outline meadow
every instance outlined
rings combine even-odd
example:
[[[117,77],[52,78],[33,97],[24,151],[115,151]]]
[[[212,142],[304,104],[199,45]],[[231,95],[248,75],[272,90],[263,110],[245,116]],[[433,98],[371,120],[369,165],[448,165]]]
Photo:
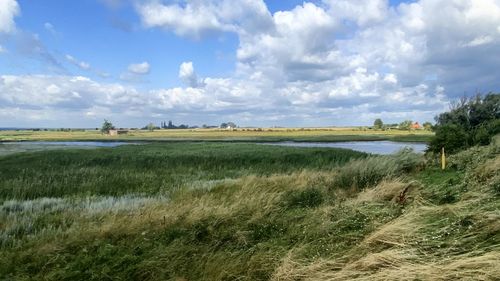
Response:
[[[498,142],[482,147],[475,147],[450,157],[448,169],[442,172],[434,158],[403,151],[395,155],[379,156],[339,149],[301,148],[266,146],[247,143],[199,142],[172,142],[87,150],[75,149],[19,153],[0,157],[0,279],[13,280],[361,280],[495,280],[500,274],[500,149]]]
[[[141,140],[156,141],[247,141],[314,141],[318,142],[345,141],[364,141],[381,140],[404,141],[417,141],[426,142],[430,140],[434,134],[432,132],[424,130],[374,130],[362,127],[353,127],[351,128],[238,128],[233,130],[219,129],[182,129],[160,130],[149,131],[147,130],[130,130],[127,134],[115,136],[110,136],[102,133],[98,130],[85,130],[63,131],[50,130],[46,131],[20,130],[0,131],[0,141],[23,141],[38,140],[47,141],[78,140],[83,141],[87,140],[112,141],[137,141]]]

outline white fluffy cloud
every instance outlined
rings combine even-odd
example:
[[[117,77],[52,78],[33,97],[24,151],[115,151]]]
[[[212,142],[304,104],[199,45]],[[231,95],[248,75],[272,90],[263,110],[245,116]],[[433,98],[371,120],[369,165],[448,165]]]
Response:
[[[0,0],[0,33],[4,32],[8,33],[14,31],[15,27],[14,17],[20,14],[20,9],[18,4],[16,0]]]
[[[238,34],[240,43],[237,52],[237,70],[233,78],[217,86],[234,94],[242,83],[255,91],[243,91],[247,99],[257,103],[264,101],[276,107],[275,116],[294,113],[304,116],[311,113],[311,118],[321,119],[321,112],[339,112],[343,110],[364,111],[360,116],[374,116],[383,113],[394,118],[421,118],[426,114],[425,120],[430,120],[434,114],[445,109],[448,100],[467,92],[499,90],[500,83],[496,77],[499,73],[495,66],[500,64],[500,0],[422,0],[391,7],[386,0],[326,0],[318,4],[306,2],[289,11],[278,11],[272,15],[255,8],[263,5],[262,1],[254,1],[254,6],[245,8],[250,19],[265,19],[266,24],[256,29],[236,21],[233,13],[218,13],[211,1],[186,1],[184,7],[179,4],[165,5],[155,1],[137,8],[146,27],[160,26],[183,36],[196,37],[209,30],[227,31]],[[187,65],[183,73],[195,73]],[[193,76],[181,74],[182,80]],[[179,19],[193,19],[185,22]],[[245,0],[241,6],[249,4]]]
[[[196,73],[195,72],[192,62],[184,62],[180,65],[179,70],[179,78],[189,87],[195,88],[202,85],[204,83],[203,82],[199,80]]]
[[[80,108],[85,108],[94,105],[112,105],[117,107],[122,106],[126,107],[130,104],[141,105],[142,101],[139,94],[136,90],[117,84],[100,84],[86,77],[80,76],[29,75],[20,76],[8,75],[4,75],[0,77],[0,104],[13,105],[23,105],[29,107],[52,107],[55,109],[59,107]]]
[[[141,62],[143,63],[130,64],[127,69],[128,69],[129,72],[133,74],[142,75],[148,74],[150,71],[150,64],[147,62]]]
[[[271,25],[271,16],[265,4],[262,0],[242,0],[238,1],[228,0],[217,0],[195,1],[178,1],[183,3],[174,3],[166,5],[158,1],[149,1],[137,4],[137,9],[142,19],[143,24],[147,27],[161,27],[174,32],[179,35],[196,38],[200,38],[204,35],[208,33],[228,31],[236,32],[240,31],[249,32],[253,32]]]
[[[329,11],[336,20],[350,20],[361,26],[375,23],[383,21],[387,16],[389,11],[388,6],[388,1],[384,0],[372,0],[368,1],[364,0],[323,0],[328,5]]]
[[[130,64],[127,68],[126,72],[125,72],[120,75],[120,79],[123,81],[132,82],[142,82],[145,76],[150,73],[151,69],[151,67],[149,63],[145,61],[143,62]]]

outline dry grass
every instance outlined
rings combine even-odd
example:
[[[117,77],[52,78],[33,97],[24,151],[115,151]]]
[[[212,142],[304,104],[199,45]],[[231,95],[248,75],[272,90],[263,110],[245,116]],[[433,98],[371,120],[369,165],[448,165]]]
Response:
[[[383,202],[386,201],[390,201],[403,204],[407,202],[409,198],[411,198],[413,192],[417,186],[417,183],[413,182],[408,183],[401,179],[395,179],[393,180],[385,180],[380,183],[374,188],[366,189],[360,192],[357,196],[357,202],[368,202],[379,201]]]
[[[438,251],[445,250],[436,248],[437,252],[425,251],[420,245],[424,244],[430,229],[437,227],[425,222],[426,217],[435,213],[458,211],[451,210],[446,207],[434,207],[422,206],[414,209],[395,220],[381,226],[375,231],[364,239],[360,245],[350,250],[345,256],[332,259],[322,258],[311,261],[301,259],[293,255],[293,250],[284,258],[281,265],[276,270],[272,280],[279,281],[336,280],[475,280],[496,280],[500,274],[500,245],[493,246],[492,248],[480,249],[457,255],[440,255]],[[491,214],[475,232],[467,235],[469,238],[480,235],[497,235],[497,239],[500,232],[500,226],[498,214]]]
[[[330,182],[333,178],[333,174],[324,172],[302,171],[297,173],[293,173],[289,175],[274,175],[266,177],[249,176],[216,185],[211,190],[217,189],[215,192],[203,191],[194,195],[191,191],[180,192],[175,196],[170,204],[160,204],[150,205],[140,213],[141,217],[131,219],[128,217],[129,222],[126,227],[132,227],[133,223],[137,222],[139,226],[143,224],[145,219],[162,227],[161,223],[171,224],[181,218],[187,223],[191,223],[202,220],[208,217],[226,217],[239,212],[247,210],[253,210],[252,215],[249,220],[259,218],[275,211],[280,208],[279,202],[284,192],[292,190],[298,191],[315,184]],[[116,222],[114,217],[110,222],[113,225],[121,226],[122,222]]]
[[[474,171],[475,176],[481,181],[485,181],[499,174],[500,170],[500,155],[492,159],[487,160],[484,164],[479,165]]]
[[[303,138],[320,136],[325,137],[331,136],[335,137],[342,136],[377,136],[381,137],[388,136],[405,136],[414,135],[424,137],[434,135],[431,132],[422,130],[407,131],[399,130],[382,131],[372,130],[364,130],[361,128],[239,128],[234,130],[213,129],[157,130],[153,131],[143,130],[134,130],[125,135],[112,136],[104,135],[95,130],[66,132],[62,131],[0,131],[0,140],[6,141],[27,140],[138,140],[142,139],[151,140],[186,139],[219,140],[242,139],[249,140],[261,138]]]
[[[348,198],[346,204],[360,207],[366,204],[373,204],[387,202],[395,202],[402,190],[408,190],[409,196],[414,198],[404,210],[403,214],[395,219],[380,225],[368,235],[356,246],[351,248],[341,256],[324,257],[316,259],[305,259],[296,254],[297,250],[290,250],[274,273],[272,280],[276,281],[341,280],[367,280],[371,281],[388,280],[499,280],[500,272],[500,214],[496,200],[490,189],[485,188],[483,184],[495,180],[500,164],[500,156],[492,154],[473,169],[467,178],[467,186],[459,201],[451,204],[435,205],[424,199],[419,191],[426,187],[414,182],[408,183],[400,179],[383,181],[373,188],[366,189],[353,198]],[[436,185],[437,193],[441,187]]]
[[[484,248],[477,244],[478,249],[461,254],[448,253],[444,255],[439,253],[449,251],[435,247],[436,252],[422,249],[424,244],[432,244],[428,236],[431,231],[439,228],[438,223],[430,223],[425,220],[434,214],[449,213],[460,213],[464,208],[463,204],[457,207],[439,206],[421,206],[412,209],[402,216],[382,226],[366,237],[360,245],[350,250],[345,256],[332,259],[323,258],[311,261],[303,260],[290,254],[285,257],[280,267],[276,269],[272,280],[278,281],[339,280],[368,280],[372,281],[385,280],[497,280],[500,275],[500,244]],[[498,240],[500,233],[500,214],[493,212],[478,220],[477,229],[459,239],[465,243],[479,236],[494,237]],[[390,183],[383,186],[393,185],[400,187],[405,186],[400,183]],[[365,192],[362,197],[368,196]]]
[[[327,260],[322,260],[312,265],[305,267],[293,262],[288,262],[289,271],[283,274],[279,270],[273,279],[274,281],[299,281],[326,280],[330,281],[341,280],[369,280],[373,281],[384,280],[496,280],[500,274],[500,262],[499,258],[500,252],[498,251],[475,255],[475,253],[432,261],[425,259],[421,259],[415,251],[388,250],[382,252],[368,255],[344,267],[339,270],[338,265]]]

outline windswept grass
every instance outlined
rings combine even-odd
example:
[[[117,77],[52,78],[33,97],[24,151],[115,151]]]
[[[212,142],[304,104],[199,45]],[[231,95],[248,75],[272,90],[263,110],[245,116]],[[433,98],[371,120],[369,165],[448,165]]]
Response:
[[[384,179],[392,178],[400,176],[406,173],[414,171],[422,168],[424,161],[423,157],[413,153],[411,149],[403,149],[394,155],[380,156],[371,156],[365,159],[358,159],[352,160],[340,169],[339,170],[334,183],[334,188],[350,188],[360,190],[377,184]]]
[[[352,247],[341,256],[315,259],[305,259],[293,251],[289,252],[273,275],[273,280],[496,280],[500,274],[500,227],[499,198],[491,184],[500,170],[500,166],[493,164],[499,161],[500,155],[490,153],[493,147],[484,147],[479,149],[475,148],[477,160],[463,168],[472,171],[464,175],[452,170],[445,173],[436,169],[428,169],[415,175],[416,182],[404,183],[399,180],[381,182],[377,187],[363,190],[352,202],[356,204],[371,202],[386,202],[403,191],[407,190],[405,207],[400,215],[378,227],[363,237],[360,243]],[[448,192],[446,187],[452,187],[457,197],[453,202],[434,200],[434,198],[445,197]],[[487,178],[476,177],[486,169]]]
[[[367,157],[361,153],[350,154],[343,150],[286,148],[250,145],[206,144],[177,144],[173,147],[158,145],[92,151],[67,151],[61,154],[35,153],[22,155],[30,160],[30,164],[13,157],[0,158],[1,171],[8,162],[10,171],[22,173],[24,164],[31,173],[47,168],[48,163],[54,168],[68,167],[67,177],[78,174],[79,169],[89,169],[93,165],[102,169],[124,167],[130,173],[144,172],[139,165],[145,165],[156,172],[178,171],[183,179],[181,187],[165,196],[162,190],[144,188],[155,183],[151,182],[141,188],[117,185],[108,193],[88,188],[50,197],[35,193],[19,197],[12,191],[3,193],[3,202],[0,206],[0,279],[17,280],[278,280],[495,280],[500,273],[500,227],[499,198],[495,188],[499,172],[499,155],[488,153],[488,148],[481,149],[477,156],[479,160],[464,167],[443,172],[431,166],[424,167],[421,156],[405,152],[395,156]],[[20,183],[40,180],[26,176]],[[384,168],[369,167],[361,159]],[[46,160],[50,155],[55,155],[54,162]],[[7,179],[1,190],[11,185]],[[454,198],[447,201],[450,190]],[[364,171],[356,173],[354,166]]]
[[[317,148],[305,149],[282,147],[273,147],[251,144],[191,143],[168,143],[118,147],[111,149],[48,151],[9,155],[0,158],[0,199],[33,199],[43,197],[58,197],[76,195],[120,196],[132,193],[145,195],[158,194],[168,195],[172,191],[188,186],[197,181],[209,181],[236,178],[251,174],[266,175],[277,173],[288,173],[304,168],[319,170],[330,170],[354,158],[366,157],[365,153],[339,149],[321,149]]]

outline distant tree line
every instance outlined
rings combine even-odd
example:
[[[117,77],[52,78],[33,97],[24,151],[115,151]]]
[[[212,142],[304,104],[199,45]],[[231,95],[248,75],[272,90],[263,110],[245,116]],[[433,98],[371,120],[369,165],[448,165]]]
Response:
[[[382,120],[378,118],[374,121],[373,128],[373,129],[378,130],[398,129],[401,130],[408,130],[412,129],[412,125],[414,124],[412,120],[405,120],[398,124],[399,123],[388,124],[384,124]],[[423,122],[422,128],[426,130],[431,130],[433,125],[429,122],[425,122],[424,124]]]
[[[197,126],[190,127],[189,125],[182,124],[178,126],[174,125],[172,121],[170,120],[169,119],[168,124],[164,121],[161,122],[160,128],[163,129],[182,129],[193,128],[197,128]]]

